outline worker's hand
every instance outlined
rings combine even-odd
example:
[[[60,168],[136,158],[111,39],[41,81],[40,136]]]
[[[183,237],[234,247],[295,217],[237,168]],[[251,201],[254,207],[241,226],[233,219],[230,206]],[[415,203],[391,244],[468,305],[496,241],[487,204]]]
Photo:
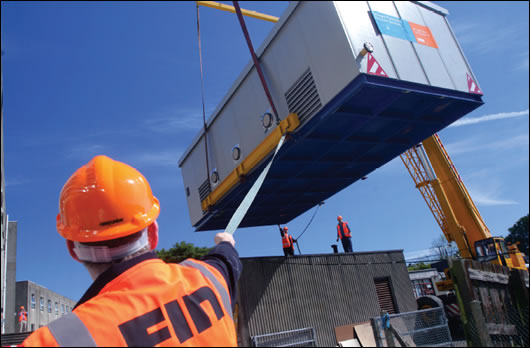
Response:
[[[217,233],[214,239],[214,241],[216,245],[222,242],[228,242],[234,246],[235,248],[235,241],[232,235],[228,233],[224,232],[222,233]]]
[[[340,240],[337,238],[336,241],[337,242]]]

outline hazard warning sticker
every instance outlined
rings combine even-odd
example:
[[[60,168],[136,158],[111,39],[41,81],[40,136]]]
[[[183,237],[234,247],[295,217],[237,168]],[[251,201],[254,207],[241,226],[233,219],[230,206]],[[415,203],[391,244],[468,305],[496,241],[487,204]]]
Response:
[[[476,94],[483,95],[482,91],[480,89],[472,77],[467,73],[466,72],[468,88],[470,94],[471,93]]]
[[[379,64],[375,58],[371,53],[368,53],[367,68],[367,73],[373,75],[388,77],[388,76],[383,69]]]

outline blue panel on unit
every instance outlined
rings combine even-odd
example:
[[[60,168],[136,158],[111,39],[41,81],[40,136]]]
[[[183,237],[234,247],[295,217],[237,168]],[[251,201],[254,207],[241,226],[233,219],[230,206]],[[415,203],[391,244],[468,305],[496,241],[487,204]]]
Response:
[[[412,146],[417,144],[483,104],[479,95],[376,76],[360,74],[347,87],[288,139],[278,154],[263,185],[239,227],[284,224],[308,210],[396,157]],[[224,229],[236,209],[265,165],[266,160],[213,207],[195,226],[197,231]]]

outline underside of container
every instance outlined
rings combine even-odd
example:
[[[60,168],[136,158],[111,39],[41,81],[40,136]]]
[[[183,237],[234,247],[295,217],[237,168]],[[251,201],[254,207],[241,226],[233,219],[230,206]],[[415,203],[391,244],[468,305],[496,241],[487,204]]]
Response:
[[[314,116],[290,136],[279,152],[257,196],[240,225],[242,227],[282,224],[286,223],[385,164],[409,148],[417,144],[483,104],[480,95],[390,78],[360,74]],[[268,161],[264,162],[250,173],[224,197],[213,205],[195,225],[197,231],[224,229],[235,211]]]

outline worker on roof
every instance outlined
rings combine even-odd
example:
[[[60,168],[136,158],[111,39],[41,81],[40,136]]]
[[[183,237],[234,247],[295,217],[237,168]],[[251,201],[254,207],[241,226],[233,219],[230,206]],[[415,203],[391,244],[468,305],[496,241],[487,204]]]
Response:
[[[66,182],[60,194],[57,228],[60,235],[66,239],[66,245],[71,257],[85,265],[94,282],[69,314],[64,316],[37,330],[23,342],[22,346],[212,346],[238,346],[233,318],[237,283],[242,267],[233,237],[226,233],[218,233],[214,239],[216,245],[201,261],[188,259],[178,264],[169,264],[157,258],[154,250],[158,242],[158,227],[157,220],[160,210],[159,200],[153,195],[149,184],[143,175],[132,167],[104,156],[96,156],[87,164],[77,170]]]
[[[28,314],[23,305],[21,305],[19,309],[18,315],[19,327],[19,332],[26,332],[27,330]]]
[[[280,232],[282,237],[282,244],[285,257],[286,256],[290,256],[288,255],[294,256],[294,242],[296,242],[291,235],[289,235],[287,226],[284,226],[282,229],[279,225]]]
[[[349,227],[347,222],[342,222],[343,218],[339,215],[337,218],[338,222],[337,229],[337,237],[336,241],[337,241],[341,240],[343,246],[344,252],[353,252],[351,238],[351,231]]]

